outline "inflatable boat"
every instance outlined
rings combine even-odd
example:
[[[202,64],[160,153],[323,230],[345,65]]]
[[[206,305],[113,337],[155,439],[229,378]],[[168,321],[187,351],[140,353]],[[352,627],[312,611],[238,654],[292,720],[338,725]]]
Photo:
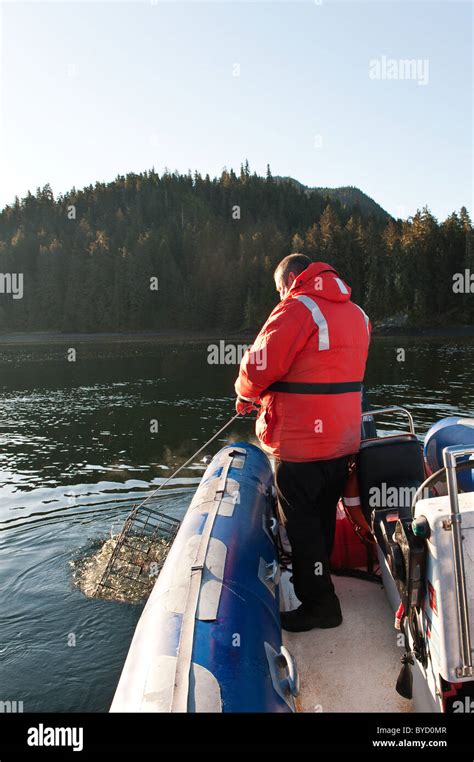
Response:
[[[461,712],[467,697],[474,695],[472,644],[474,601],[474,468],[474,418],[446,418],[432,426],[423,444],[416,437],[412,415],[401,407],[375,409],[362,415],[363,439],[340,504],[332,562],[336,589],[343,605],[344,622],[339,628],[298,633],[282,633],[279,612],[298,606],[291,580],[291,551],[276,519],[276,495],[271,461],[257,446],[243,442],[223,446],[207,467],[160,574],[139,620],[111,707],[112,712],[201,712],[406,711]],[[375,425],[380,416],[406,414],[409,431],[389,436],[378,436]]]

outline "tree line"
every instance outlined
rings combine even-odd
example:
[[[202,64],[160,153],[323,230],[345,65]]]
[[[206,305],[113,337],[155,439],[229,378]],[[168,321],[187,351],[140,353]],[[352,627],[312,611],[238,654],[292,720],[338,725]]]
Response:
[[[440,223],[426,207],[407,220],[384,219],[359,207],[342,205],[335,196],[299,187],[289,179],[274,179],[269,167],[265,177],[250,172],[247,161],[238,173],[225,169],[218,178],[189,173],[145,171],[68,192],[55,198],[49,184],[4,208],[0,214],[0,274],[23,273],[23,295],[20,300],[0,292],[0,331],[61,331],[65,332],[152,331],[168,328],[239,331],[258,329],[278,300],[272,277],[276,264],[289,252],[302,251],[312,259],[330,262],[353,288],[353,300],[360,304],[376,324],[399,314],[414,326],[472,323],[473,299],[466,276],[464,290],[453,286],[456,274],[474,273],[471,220],[465,207]]]

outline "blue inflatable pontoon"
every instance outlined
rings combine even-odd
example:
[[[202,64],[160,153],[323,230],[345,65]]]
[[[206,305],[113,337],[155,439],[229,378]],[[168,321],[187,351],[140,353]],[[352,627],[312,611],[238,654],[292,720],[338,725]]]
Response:
[[[279,609],[279,568],[275,538],[277,527],[272,471],[267,456],[258,448],[245,442],[223,447],[212,460],[203,476],[137,626],[111,708],[115,712],[290,712],[295,710],[294,699],[298,689],[296,669],[289,653],[282,645]]]

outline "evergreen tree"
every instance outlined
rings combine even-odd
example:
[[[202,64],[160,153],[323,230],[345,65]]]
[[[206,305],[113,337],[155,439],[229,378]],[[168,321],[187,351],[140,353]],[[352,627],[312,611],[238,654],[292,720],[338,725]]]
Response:
[[[309,190],[290,179],[273,178],[269,165],[263,178],[251,172],[247,159],[237,173],[224,167],[219,178],[189,172],[181,174],[167,170],[160,176],[155,170],[118,176],[113,182],[92,185],[55,197],[49,184],[6,206],[0,214],[0,272],[24,274],[24,299],[13,300],[10,294],[0,294],[0,331],[124,331],[175,328],[227,331],[258,329],[278,300],[272,275],[278,262],[291,251],[302,251],[312,259],[331,263],[351,286],[353,299],[377,322],[403,311],[414,324],[473,323],[473,294],[453,292],[453,274],[474,273],[473,227],[465,207],[440,224],[426,208],[404,222],[373,217],[358,201],[357,189],[348,188],[342,204],[327,191]]]

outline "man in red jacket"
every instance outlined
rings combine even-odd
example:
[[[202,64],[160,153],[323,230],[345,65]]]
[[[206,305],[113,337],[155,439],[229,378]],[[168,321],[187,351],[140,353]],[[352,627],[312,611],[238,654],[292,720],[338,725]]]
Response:
[[[271,313],[252,346],[244,355],[235,387],[237,395],[236,410],[243,414],[261,405],[256,424],[256,433],[264,450],[276,459],[276,482],[281,521],[285,524],[292,550],[293,587],[301,605],[295,610],[282,613],[282,625],[285,630],[301,631],[319,627],[336,627],[342,622],[341,608],[330,576],[329,559],[334,540],[337,504],[346,480],[349,455],[357,452],[360,445],[361,411],[361,394],[371,330],[370,321],[361,308],[350,301],[351,289],[330,265],[320,262],[312,263],[304,254],[292,254],[281,261],[273,275],[281,300]]]

